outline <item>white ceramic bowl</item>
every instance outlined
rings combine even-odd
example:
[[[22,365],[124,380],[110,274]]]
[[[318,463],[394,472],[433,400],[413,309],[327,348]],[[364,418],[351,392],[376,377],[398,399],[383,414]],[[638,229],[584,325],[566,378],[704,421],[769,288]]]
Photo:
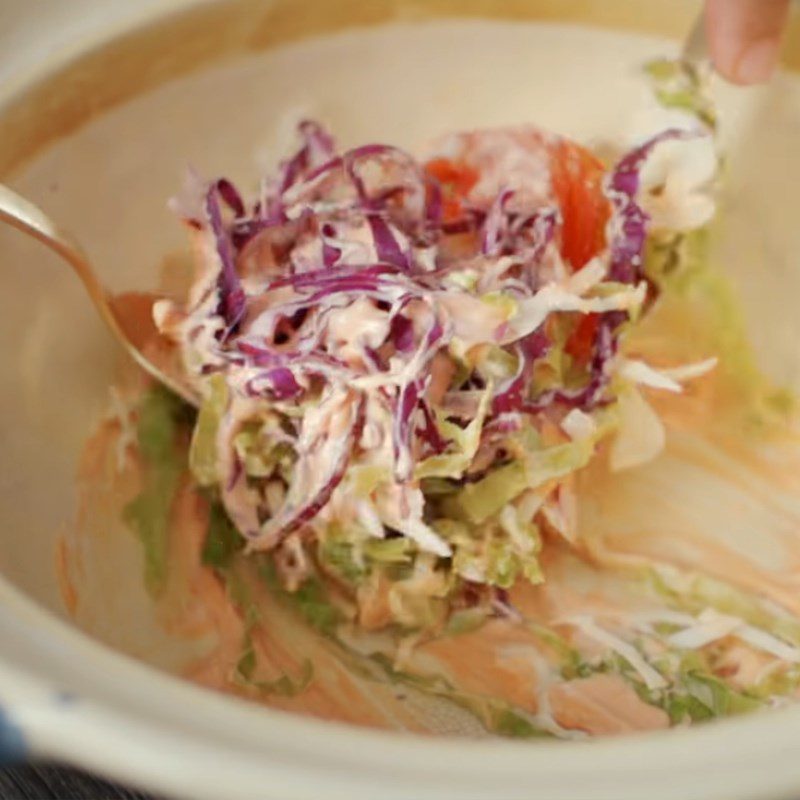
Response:
[[[528,0],[234,0],[226,5],[179,0],[37,0],[1,0],[0,19],[0,175],[38,201],[84,241],[112,288],[149,285],[162,255],[180,244],[180,234],[163,207],[187,162],[241,179],[279,154],[292,122],[301,114],[322,115],[347,142],[383,138],[411,146],[447,128],[532,121],[584,138],[622,131],[641,86],[636,67],[646,57],[676,50],[667,39],[687,30],[697,6],[687,0]],[[80,630],[62,612],[53,558],[54,542],[74,515],[74,469],[80,445],[105,405],[115,350],[70,273],[34,243],[0,230],[0,366],[3,376],[0,394],[0,566],[0,697],[4,748],[10,753],[54,757],[165,793],[198,798],[528,798],[727,798],[780,798],[800,789],[800,708],[668,733],[578,744],[434,739],[368,731],[270,711],[195,688],[144,662],[167,668],[181,657],[158,634],[139,591],[136,547],[110,534],[102,564],[80,587],[96,599]],[[726,139],[733,155],[728,230],[719,250],[743,295],[763,367],[798,384],[800,318],[790,297],[800,298],[795,191],[800,182],[800,95],[793,78],[783,77],[770,89],[748,92],[722,91]],[[800,58],[797,33],[793,30],[787,60]]]

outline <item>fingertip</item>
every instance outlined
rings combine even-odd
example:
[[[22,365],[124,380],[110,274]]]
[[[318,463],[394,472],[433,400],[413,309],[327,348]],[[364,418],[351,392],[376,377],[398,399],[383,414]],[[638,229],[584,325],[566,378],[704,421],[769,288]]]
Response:
[[[770,38],[752,42],[744,49],[733,65],[728,76],[730,80],[741,85],[750,85],[762,83],[768,80],[775,71],[778,60],[780,41]]]
[[[724,0],[707,0],[705,4],[705,21],[707,42],[710,55],[715,68],[720,75],[730,81],[735,81],[734,74],[734,67],[736,59],[736,38],[729,34],[730,25]]]
[[[774,73],[778,61],[782,35],[788,16],[789,0],[707,0],[705,8],[707,34],[710,53],[717,71],[728,80],[741,85],[750,85],[766,81]]]

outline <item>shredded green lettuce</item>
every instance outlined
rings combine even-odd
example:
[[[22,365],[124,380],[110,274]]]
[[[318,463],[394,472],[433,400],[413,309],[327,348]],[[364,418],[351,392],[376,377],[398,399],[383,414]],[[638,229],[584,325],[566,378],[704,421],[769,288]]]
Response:
[[[670,717],[672,724],[677,724],[687,719],[696,722],[734,715],[758,709],[763,705],[756,697],[733,688],[711,672],[704,655],[698,652],[690,651],[678,654],[674,653],[654,662],[661,672],[669,677],[670,685],[664,690],[649,692],[638,683],[637,689],[644,700],[664,709]]]
[[[245,636],[242,653],[234,670],[234,681],[239,684],[256,690],[261,694],[266,696],[273,695],[285,697],[294,697],[306,690],[313,679],[314,672],[311,660],[305,659],[298,676],[294,678],[286,674],[272,680],[257,679],[254,677],[258,664],[257,655],[252,642],[252,635],[249,630]]]
[[[348,492],[360,499],[367,499],[379,486],[392,482],[392,474],[388,467],[378,465],[366,464],[351,467],[344,479]]]
[[[502,701],[486,696],[457,690],[445,677],[436,674],[426,675],[408,672],[397,668],[388,656],[379,652],[366,656],[349,649],[350,657],[358,659],[361,674],[374,680],[388,680],[393,683],[404,684],[415,690],[427,695],[448,700],[473,715],[491,733],[510,738],[552,738],[552,734],[541,726],[534,717],[522,710]],[[371,669],[371,664],[379,670]]]
[[[758,699],[749,696],[732,688],[711,674],[689,670],[681,676],[680,682],[668,692],[661,704],[670,717],[672,724],[677,724],[687,719],[696,722],[744,713],[758,709],[763,705]]]
[[[414,543],[406,537],[399,537],[380,539],[371,536],[360,525],[353,523],[346,526],[336,523],[331,523],[320,533],[316,554],[317,559],[329,571],[333,571],[339,578],[353,586],[360,584],[377,568],[394,579],[399,579],[398,568],[411,565],[416,554]]]
[[[219,570],[223,570],[230,566],[232,558],[243,549],[244,540],[229,518],[223,506],[218,502],[212,502],[209,511],[208,529],[202,553],[202,560],[205,565],[211,566]]]
[[[228,595],[243,616],[245,624],[241,653],[234,668],[232,678],[233,682],[241,686],[254,690],[263,695],[276,695],[286,697],[293,697],[303,692],[313,680],[313,665],[308,659],[304,660],[300,673],[295,679],[285,674],[273,680],[265,680],[254,677],[258,666],[258,658],[253,641],[253,633],[256,626],[263,623],[260,610],[254,601],[248,584],[236,570],[225,569],[225,579]]]
[[[673,567],[662,566],[648,570],[647,579],[655,592],[666,599],[672,608],[693,614],[697,614],[708,608],[740,619],[749,624],[767,631],[796,646],[800,646],[800,622],[788,614],[782,614],[771,608],[754,596],[716,578],[699,573],[682,572]]]
[[[356,559],[356,549],[354,544],[341,536],[337,536],[336,532],[339,526],[331,524],[320,542],[318,549],[318,558],[338,574],[343,580],[354,585],[359,583],[368,573],[367,567]]]
[[[283,479],[287,484],[291,483],[293,468],[297,458],[295,451],[288,442],[280,441],[270,444],[274,439],[273,433],[280,423],[276,416],[272,415],[262,422],[254,421],[247,423],[234,439],[234,447],[244,466],[245,472],[252,478],[266,478],[274,475]]]
[[[538,395],[553,389],[560,389],[567,386],[567,375],[571,372],[572,358],[563,350],[567,340],[564,324],[557,321],[553,324],[553,340],[550,347],[545,354],[536,361],[533,373],[533,395]]]
[[[339,624],[343,621],[341,612],[331,602],[324,584],[316,577],[308,578],[295,592],[289,592],[283,588],[271,558],[265,557],[258,562],[258,575],[273,593],[296,609],[303,620],[317,631],[327,636],[333,636]]]
[[[286,697],[293,697],[305,691],[313,680],[314,672],[313,665],[310,660],[306,659],[303,662],[299,675],[293,678],[288,675],[283,675],[276,679],[269,681],[261,680],[250,682],[261,694],[271,695],[276,695]]]
[[[507,707],[497,706],[491,709],[488,725],[489,729],[494,733],[501,736],[518,739],[545,738],[551,738],[552,734],[542,729],[530,716]]]
[[[498,346],[494,345],[485,348],[481,356],[475,364],[475,370],[486,383],[492,382],[496,384],[513,377],[518,372],[519,360],[516,355]]]
[[[449,518],[441,518],[434,521],[433,528],[450,543],[454,551],[452,565],[456,574],[468,579],[507,589],[511,588],[520,576],[534,584],[543,582],[544,578],[539,559],[541,540],[538,526],[533,521],[520,519],[514,506],[507,506],[493,518],[474,524]],[[507,528],[511,523],[508,516],[514,516],[512,533]]]
[[[497,309],[503,313],[506,320],[511,320],[519,313],[519,303],[510,294],[503,292],[498,291],[494,292],[490,292],[481,296],[480,301]]]
[[[547,448],[530,451],[525,458],[495,468],[479,481],[467,484],[456,494],[445,499],[442,506],[445,513],[455,519],[462,519],[478,525],[500,512],[502,508],[527,489],[536,488],[550,481],[564,477],[585,466],[589,461],[594,450],[594,443],[590,440],[578,440]]]
[[[406,536],[388,539],[380,539],[370,538],[364,542],[363,551],[365,556],[368,560],[382,565],[393,564],[409,564],[413,557],[413,544]]]
[[[156,385],[144,395],[137,409],[137,444],[142,463],[142,487],[140,493],[123,509],[123,519],[136,533],[142,544],[144,557],[144,579],[146,588],[151,595],[156,596],[162,592],[167,578],[167,562],[170,515],[173,501],[185,463],[179,435],[190,425],[189,413],[183,401],[162,387]]]
[[[620,655],[613,653],[602,659],[588,662],[577,656],[562,671],[562,676],[569,680],[588,677],[600,673],[608,673],[617,675],[626,681],[643,701],[665,711],[673,725],[686,721],[699,722],[751,711],[763,707],[763,703],[755,691],[740,691],[727,684],[712,672],[705,655],[698,651],[682,651],[670,650],[658,657],[649,659],[650,663],[668,681],[664,689],[648,689],[638,672]],[[644,655],[642,642],[633,642],[634,646]]]
[[[445,631],[446,634],[454,636],[474,631],[482,627],[489,617],[490,613],[490,609],[482,606],[477,606],[473,608],[463,609],[453,612],[448,619]]]
[[[215,486],[218,481],[218,473],[217,434],[222,416],[228,404],[228,390],[223,375],[217,374],[210,377],[207,382],[207,392],[199,413],[192,438],[189,454],[189,463],[192,473],[199,484],[206,487]]]
[[[430,457],[416,465],[415,479],[446,478],[460,478],[471,464],[480,444],[482,430],[489,408],[490,400],[493,393],[493,385],[490,381],[482,396],[475,416],[465,429],[439,416],[438,425],[442,437],[451,443],[448,452]]]
[[[717,117],[713,102],[707,90],[707,71],[703,66],[684,59],[678,60],[662,58],[649,62],[645,67],[645,71],[650,79],[657,101],[666,108],[683,111],[695,117],[713,131],[717,125]]]
[[[755,697],[762,700],[767,700],[777,697],[787,697],[796,694],[800,686],[800,665],[794,664],[782,669],[772,670],[753,686],[749,688],[749,692]]]
[[[529,487],[527,470],[525,464],[519,460],[496,468],[479,481],[465,485],[458,493],[445,499],[442,505],[444,512],[453,519],[466,520],[474,524],[481,524],[496,514],[507,504]]]

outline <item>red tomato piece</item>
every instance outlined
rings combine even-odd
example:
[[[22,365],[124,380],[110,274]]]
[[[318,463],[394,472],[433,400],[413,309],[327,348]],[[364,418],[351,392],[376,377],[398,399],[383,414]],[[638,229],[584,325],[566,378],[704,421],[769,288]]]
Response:
[[[603,193],[602,183],[605,172],[603,164],[589,151],[577,144],[566,140],[560,140],[551,151],[551,177],[552,187],[563,216],[561,251],[563,256],[576,272],[605,248],[605,231],[610,215],[610,205]]]
[[[463,201],[478,181],[479,175],[477,171],[462,162],[455,162],[445,158],[436,158],[426,163],[425,168],[426,172],[440,183],[443,193],[443,218],[446,223],[461,218],[463,211]]]
[[[581,316],[575,328],[566,343],[564,351],[580,364],[587,364],[592,356],[600,318],[600,314],[590,313]]]

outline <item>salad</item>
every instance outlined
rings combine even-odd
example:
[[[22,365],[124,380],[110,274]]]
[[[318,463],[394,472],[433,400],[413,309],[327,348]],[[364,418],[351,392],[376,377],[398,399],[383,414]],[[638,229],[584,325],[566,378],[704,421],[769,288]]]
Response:
[[[188,458],[198,484],[215,489],[249,552],[269,552],[286,589],[298,588],[317,568],[352,592],[364,627],[442,625],[451,609],[475,594],[496,595],[520,580],[545,581],[539,560],[544,527],[569,541],[574,535],[563,510],[575,502],[570,480],[609,438],[612,470],[636,465],[658,454],[664,433],[636,388],[642,384],[673,392],[714,366],[714,359],[660,369],[619,354],[619,340],[655,299],[642,271],[646,235],[652,226],[673,234],[704,226],[714,209],[706,190],[717,168],[713,140],[705,131],[666,130],[625,155],[608,171],[588,149],[535,128],[480,131],[448,136],[425,162],[389,145],[368,145],[341,153],[319,123],[303,122],[301,148],[263,183],[258,199],[248,206],[225,179],[199,188],[179,206],[194,240],[197,272],[185,303],[164,302],[156,309],[161,332],[178,342],[187,376],[202,403]]]
[[[702,523],[716,497],[720,519],[777,459],[772,439],[741,455],[741,430],[773,437],[792,403],[757,378],[731,310],[734,303],[708,266],[704,241],[715,212],[721,162],[701,75],[684,65],[660,62],[649,69],[671,124],[625,148],[593,149],[532,126],[453,133],[434,143],[422,158],[385,143],[341,149],[321,123],[301,122],[298,149],[263,180],[249,201],[226,178],[207,182],[192,174],[174,206],[191,238],[194,267],[184,295],[155,307],[156,325],[177,350],[199,411],[154,388],[122,410],[112,432],[125,470],[135,469],[139,488],[123,513],[144,544],[146,581],[154,597],[178,597],[183,628],[217,633],[218,646],[189,670],[194,680],[292,709],[383,726],[430,729],[409,704],[409,694],[452,703],[491,731],[512,736],[576,736],[668,727],[784,702],[800,682],[800,610],[781,568],[756,565]],[[663,503],[687,497],[694,484],[704,502]]]

